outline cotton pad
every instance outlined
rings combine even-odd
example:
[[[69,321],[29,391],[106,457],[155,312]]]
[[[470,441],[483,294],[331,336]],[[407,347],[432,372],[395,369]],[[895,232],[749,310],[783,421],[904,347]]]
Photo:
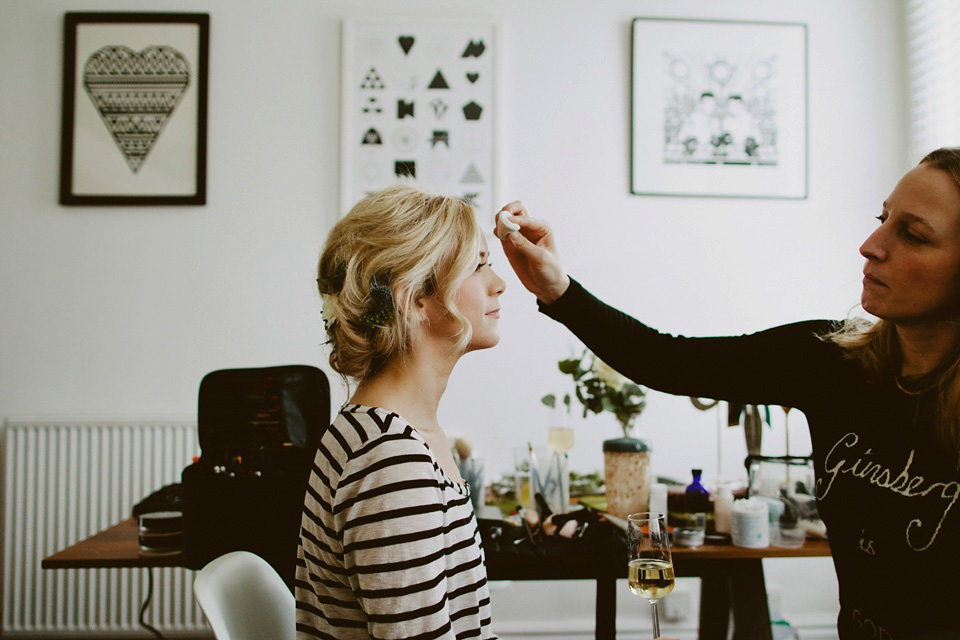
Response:
[[[520,226],[506,218],[511,215],[508,211],[502,210],[496,214],[496,234],[498,238],[503,239],[511,232],[519,230]]]

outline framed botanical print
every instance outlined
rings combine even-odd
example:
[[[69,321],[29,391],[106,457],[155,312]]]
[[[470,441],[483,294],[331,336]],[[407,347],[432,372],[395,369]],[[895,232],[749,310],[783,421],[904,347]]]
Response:
[[[632,193],[639,195],[657,195],[802,199],[807,197],[807,30],[805,24],[638,18],[633,21],[632,56]]]

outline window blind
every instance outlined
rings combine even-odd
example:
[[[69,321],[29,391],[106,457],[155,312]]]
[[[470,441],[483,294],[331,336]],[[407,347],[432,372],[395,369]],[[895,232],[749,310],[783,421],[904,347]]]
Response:
[[[960,146],[960,3],[955,0],[909,0],[906,4],[907,74],[909,132],[908,137],[909,156],[914,163],[932,149],[945,146]]]

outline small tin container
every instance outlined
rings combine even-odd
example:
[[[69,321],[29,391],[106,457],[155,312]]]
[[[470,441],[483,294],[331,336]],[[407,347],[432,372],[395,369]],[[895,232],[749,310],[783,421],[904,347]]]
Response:
[[[175,511],[168,511],[143,514],[139,518],[139,524],[138,528],[140,552],[144,554],[157,555],[165,555],[179,552],[182,548],[183,529],[182,524],[182,513]]]
[[[695,527],[688,527],[686,528],[678,528],[675,532],[675,545],[679,547],[695,548],[703,545],[705,538],[705,532],[703,528]]]

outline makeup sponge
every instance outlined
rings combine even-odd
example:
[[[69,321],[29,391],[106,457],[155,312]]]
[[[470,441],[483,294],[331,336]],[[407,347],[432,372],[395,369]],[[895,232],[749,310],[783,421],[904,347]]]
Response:
[[[519,230],[520,226],[506,218],[511,214],[505,210],[502,210],[496,214],[496,234],[498,238],[503,239],[512,232]]]

